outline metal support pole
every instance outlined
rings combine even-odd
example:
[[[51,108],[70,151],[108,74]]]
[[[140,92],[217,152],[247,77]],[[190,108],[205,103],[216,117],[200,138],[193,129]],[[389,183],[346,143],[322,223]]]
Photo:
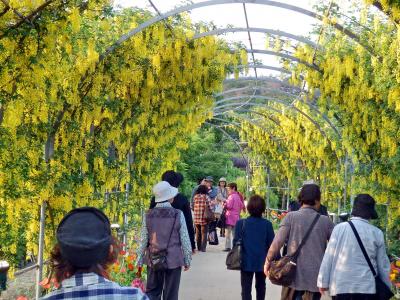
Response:
[[[123,236],[122,240],[123,246],[123,250],[126,251],[127,247],[127,231],[128,221],[127,208],[129,197],[129,190],[130,186],[129,183],[126,183],[125,188],[125,202],[124,204],[125,210],[123,214]]]
[[[346,152],[344,163],[344,181],[343,198],[343,206],[346,211],[347,196],[347,192],[348,178],[347,170],[348,162],[348,153]]]
[[[39,300],[41,292],[41,288],[40,283],[42,279],[43,267],[43,258],[45,227],[45,221],[46,203],[47,202],[43,201],[40,211],[40,227],[38,248],[38,266],[36,274],[35,300]]]
[[[267,214],[267,218],[271,217],[270,216],[270,169],[268,165],[267,170],[267,183],[266,194]]]

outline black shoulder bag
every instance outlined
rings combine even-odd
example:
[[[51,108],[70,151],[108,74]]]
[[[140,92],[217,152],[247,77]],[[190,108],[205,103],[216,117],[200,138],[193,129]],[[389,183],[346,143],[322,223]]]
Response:
[[[241,236],[228,254],[226,260],[226,265],[228,270],[241,270],[242,260],[242,250],[243,238],[245,225],[245,221],[244,219],[242,224],[241,231]]]
[[[149,266],[155,271],[164,271],[168,269],[167,260],[168,251],[168,247],[170,242],[176,222],[176,220],[179,216],[179,212],[175,214],[175,218],[171,231],[168,241],[166,249],[153,252],[149,251]]]
[[[305,235],[302,241],[293,255],[287,255],[277,260],[271,262],[269,273],[269,278],[272,283],[276,285],[288,286],[295,280],[297,263],[297,259],[300,253],[300,251],[308,239],[313,229],[320,217],[320,214],[317,214]]]
[[[372,273],[375,279],[376,291],[376,293],[374,299],[379,300],[387,300],[391,299],[394,295],[389,287],[381,280],[379,276],[376,272],[371,262],[367,252],[354,225],[351,221],[348,221],[351,227],[360,247]]]

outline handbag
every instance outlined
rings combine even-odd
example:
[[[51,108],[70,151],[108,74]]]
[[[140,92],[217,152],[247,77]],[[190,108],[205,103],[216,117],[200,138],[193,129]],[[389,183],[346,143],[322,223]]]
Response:
[[[348,221],[351,227],[360,247],[372,273],[375,279],[376,291],[376,293],[374,299],[379,300],[388,300],[395,296],[394,295],[389,287],[384,283],[376,272],[372,264],[364,246],[356,229],[354,225],[351,221]]]
[[[226,213],[227,209],[224,207],[220,217],[217,223],[217,227],[222,229],[226,227]]]
[[[287,255],[277,260],[271,262],[269,273],[269,278],[271,282],[276,285],[289,286],[295,280],[297,263],[297,259],[300,253],[300,251],[308,239],[310,235],[320,216],[321,215],[317,214],[297,249],[293,255]]]
[[[213,230],[208,233],[208,241],[210,245],[218,245],[219,243],[218,235],[217,234],[216,229]]]
[[[226,260],[226,265],[228,270],[241,270],[242,260],[242,244],[244,232],[245,225],[245,221],[244,219],[242,224],[241,231],[241,235],[240,237],[228,254]]]
[[[168,252],[168,248],[176,222],[177,217],[178,213],[175,213],[175,218],[171,231],[168,241],[166,249],[153,252],[149,251],[149,266],[155,271],[164,271],[168,269],[167,258]]]
[[[215,220],[215,216],[213,212],[210,208],[207,202],[206,203],[206,204],[203,216],[207,223],[209,223]]]

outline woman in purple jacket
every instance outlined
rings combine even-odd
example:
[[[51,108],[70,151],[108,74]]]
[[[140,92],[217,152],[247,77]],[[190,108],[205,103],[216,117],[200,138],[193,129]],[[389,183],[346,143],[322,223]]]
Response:
[[[224,251],[230,251],[232,247],[232,235],[234,235],[234,230],[236,223],[240,218],[240,212],[245,209],[244,203],[242,200],[240,195],[237,191],[237,183],[228,183],[228,192],[229,196],[226,202],[226,236],[225,247]]]

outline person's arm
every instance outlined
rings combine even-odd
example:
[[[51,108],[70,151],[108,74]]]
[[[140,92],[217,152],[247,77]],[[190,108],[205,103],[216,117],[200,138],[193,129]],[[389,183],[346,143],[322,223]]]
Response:
[[[183,212],[179,211],[180,225],[180,238],[182,246],[184,257],[185,270],[186,270],[190,267],[191,263],[192,255],[192,249],[191,244],[185,219]]]
[[[271,222],[267,221],[268,222],[267,225],[267,238],[266,242],[267,250],[267,252],[270,247],[275,236],[274,230]]]
[[[233,242],[233,247],[241,237],[241,231],[243,220],[238,220],[235,226]]]
[[[288,238],[290,233],[291,215],[289,213],[282,221],[282,222],[276,236],[274,238],[268,251],[265,264],[265,270],[266,274],[269,270],[269,268],[270,262],[280,255],[280,249],[281,249]]]
[[[148,232],[146,221],[146,215],[144,215],[143,220],[141,232],[140,243],[137,255],[137,266],[141,267],[143,264],[145,251],[148,246],[149,241]]]
[[[194,208],[194,200],[195,194],[199,186],[196,186],[192,191],[192,192],[190,200],[190,207],[192,211]]]
[[[386,250],[385,244],[384,237],[382,232],[380,232],[380,242],[379,246],[377,250],[377,262],[378,274],[381,280],[389,287],[391,287],[391,282],[389,278],[390,270],[390,262],[387,255]]]
[[[231,210],[233,207],[233,197],[234,196],[230,195],[227,200],[226,203],[225,207],[226,207],[227,210]]]
[[[155,198],[154,196],[151,198],[150,207],[148,208],[153,209],[156,205]]]
[[[195,250],[196,249],[195,244],[194,231],[193,220],[191,211],[189,203],[186,197],[182,196],[182,201],[184,204],[182,207],[182,211],[184,215],[185,220],[189,236],[192,248],[192,250]]]
[[[338,232],[339,228],[335,229],[337,230],[333,230],[332,234],[329,241],[320,267],[317,281],[317,285],[320,290],[322,294],[329,289],[330,283],[330,275],[331,273],[334,256],[335,251],[336,251],[338,239],[339,236],[337,232]]]

